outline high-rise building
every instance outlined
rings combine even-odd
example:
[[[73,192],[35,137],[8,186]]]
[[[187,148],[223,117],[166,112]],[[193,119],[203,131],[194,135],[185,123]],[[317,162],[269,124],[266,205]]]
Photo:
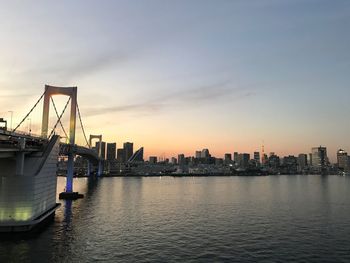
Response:
[[[209,158],[210,157],[209,150],[207,149],[203,149],[201,153],[201,158]]]
[[[200,159],[201,157],[201,151],[196,151],[195,154],[195,158]]]
[[[328,164],[327,150],[326,147],[319,146],[321,147],[316,147],[312,148],[312,166],[317,169],[321,169],[326,167]]]
[[[133,154],[133,143],[129,142],[125,142],[123,145],[124,153],[125,157],[123,158],[125,158],[125,162],[126,162],[130,159]]]
[[[150,156],[149,159],[149,163],[154,164],[158,163],[157,162],[157,157],[155,156]]]
[[[298,157],[298,166],[299,170],[302,170],[306,168],[308,164],[307,158],[307,154],[299,154]]]
[[[290,155],[285,157],[284,156],[283,161],[282,172],[286,174],[293,174],[297,173],[297,170],[298,158],[297,158],[294,156]]]
[[[178,157],[178,164],[181,165],[185,165],[186,163],[185,157],[184,154],[179,154]]]
[[[144,148],[142,147],[136,151],[135,152],[129,159],[128,162],[144,162],[143,156],[144,152]]]
[[[176,165],[177,163],[177,159],[174,157],[171,158],[171,163]]]
[[[339,168],[344,170],[347,169],[348,169],[349,165],[349,160],[347,152],[343,151],[345,150],[339,149],[337,152],[337,163]]]
[[[244,169],[248,168],[250,159],[250,154],[246,153],[243,153],[238,155],[238,161],[239,167]]]
[[[106,142],[102,141],[101,144],[101,157],[104,159],[106,159]],[[100,147],[100,142],[96,142],[95,146],[97,151],[97,153],[99,153]]]
[[[270,153],[270,156],[268,158],[268,162],[267,160],[268,166],[268,167],[272,169],[273,171],[277,171],[280,166],[280,160],[279,156],[278,156],[274,153]]]
[[[224,156],[224,162],[226,165],[231,163],[232,161],[232,154],[228,153],[227,152]]]
[[[312,153],[309,153],[309,161],[308,162],[309,166],[313,166],[312,157]]]
[[[260,152],[254,152],[254,159],[256,163],[256,164],[260,164]]]
[[[116,143],[107,143],[107,160],[111,161],[116,159],[116,147],[117,147]]]
[[[117,161],[121,163],[124,163],[125,162],[125,158],[124,149],[122,148],[118,149],[117,150]]]
[[[238,164],[239,163],[239,159],[238,161],[239,157],[239,153],[238,152],[234,152],[234,162]]]

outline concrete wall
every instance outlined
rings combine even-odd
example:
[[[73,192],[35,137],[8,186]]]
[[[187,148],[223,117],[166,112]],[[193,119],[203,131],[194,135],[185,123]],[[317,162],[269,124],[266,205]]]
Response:
[[[25,165],[30,173],[26,172],[24,176],[17,176],[14,174],[0,174],[0,223],[29,221],[35,219],[45,212],[56,205],[56,189],[57,179],[56,175],[58,154],[59,150],[59,140],[57,140],[50,151],[44,153],[44,156],[35,158],[26,158]],[[33,173],[40,167],[40,162],[46,160],[38,174]],[[7,165],[13,165],[10,161]]]

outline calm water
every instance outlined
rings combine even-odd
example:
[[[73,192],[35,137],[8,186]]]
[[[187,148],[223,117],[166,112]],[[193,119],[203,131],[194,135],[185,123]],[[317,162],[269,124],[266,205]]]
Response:
[[[86,194],[85,198],[71,203],[62,202],[62,206],[56,213],[55,221],[42,232],[27,240],[0,241],[0,262],[93,262],[97,261],[118,262],[274,262],[292,261],[305,262],[350,262],[350,177],[326,176],[271,176],[269,177],[208,177],[192,178],[188,177],[176,178],[171,177],[135,178],[103,178],[97,181],[90,181],[83,178],[75,180],[75,189]],[[58,191],[64,188],[65,178],[59,178]]]

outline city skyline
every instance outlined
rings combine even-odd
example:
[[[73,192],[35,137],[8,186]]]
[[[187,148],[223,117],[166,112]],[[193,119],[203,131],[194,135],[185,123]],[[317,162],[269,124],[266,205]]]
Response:
[[[214,155],[222,156],[227,152],[249,152],[260,151],[263,140],[267,154],[272,151],[282,156],[291,154],[308,153],[310,148],[321,144],[327,146],[331,160],[335,161],[336,151],[341,148],[349,151],[350,144],[347,140],[350,129],[345,117],[350,108],[347,102],[350,92],[347,83],[349,71],[349,36],[348,31],[350,4],[346,1],[242,1],[228,2],[195,1],[132,3],[123,1],[94,3],[85,1],[83,11],[81,7],[82,2],[69,3],[64,1],[56,3],[12,1],[1,6],[0,15],[5,22],[0,25],[2,36],[0,53],[1,116],[9,120],[13,114],[13,125],[17,124],[41,92],[44,85],[79,86],[79,103],[88,130],[95,134],[102,134],[107,142],[133,141],[136,148],[145,146],[145,156],[156,155],[176,156],[179,152],[191,156],[196,149],[209,148]],[[39,109],[28,122],[33,133],[40,131],[41,114]],[[58,98],[58,106],[64,104],[64,98]]]

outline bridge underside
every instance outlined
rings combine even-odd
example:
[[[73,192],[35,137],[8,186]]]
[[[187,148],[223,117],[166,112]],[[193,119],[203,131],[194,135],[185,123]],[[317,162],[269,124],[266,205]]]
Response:
[[[100,160],[97,153],[93,150],[88,148],[76,145],[72,146],[68,144],[60,144],[60,156],[69,156],[67,155],[71,152],[76,155],[78,155],[90,161],[92,164],[97,166],[99,164]]]

